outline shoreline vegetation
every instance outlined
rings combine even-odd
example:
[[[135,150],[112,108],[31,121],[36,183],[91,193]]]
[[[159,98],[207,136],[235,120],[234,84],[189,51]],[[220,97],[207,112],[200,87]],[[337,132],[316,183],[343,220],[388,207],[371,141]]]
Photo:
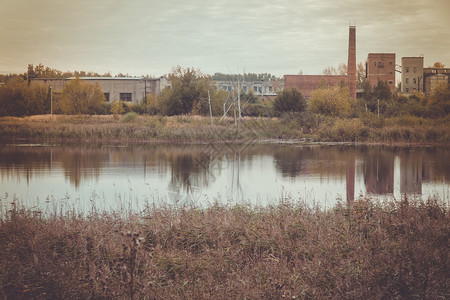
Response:
[[[36,141],[51,142],[74,142],[87,141],[110,142],[176,142],[180,143],[243,142],[249,141],[264,142],[340,142],[359,143],[406,144],[445,145],[450,144],[450,117],[431,119],[409,116],[404,116],[388,118],[378,118],[371,116],[356,118],[343,118],[305,115],[301,113],[289,113],[279,117],[243,117],[240,124],[236,125],[233,118],[213,118],[213,126],[209,117],[184,115],[180,116],[160,116],[138,115],[132,112],[121,116],[105,115],[42,115],[23,117],[0,117],[0,140],[7,142]]]
[[[289,198],[279,200],[276,204],[266,207],[249,207],[244,205],[224,206],[213,205],[203,209],[192,207],[149,207],[140,213],[100,212],[93,210],[86,217],[74,213],[58,213],[48,216],[34,209],[24,209],[13,201],[9,210],[2,210],[0,221],[0,298],[5,299],[260,299],[448,299],[450,295],[448,290],[450,217],[448,204],[433,196],[426,200],[408,199],[377,201],[363,196],[349,205],[339,203],[332,209],[324,210],[318,207],[310,207]]]

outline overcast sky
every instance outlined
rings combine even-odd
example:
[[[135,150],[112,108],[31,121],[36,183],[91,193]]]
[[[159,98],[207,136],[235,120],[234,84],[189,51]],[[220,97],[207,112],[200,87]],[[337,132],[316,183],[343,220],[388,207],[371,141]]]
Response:
[[[450,0],[223,0],[219,1],[193,0],[76,0],[72,1],[54,0],[0,0],[0,73],[25,72],[29,63],[46,65],[63,71],[81,70],[116,74],[120,72],[136,76],[143,75],[160,76],[169,73],[174,66],[195,67],[208,74],[219,73],[270,73],[280,76],[287,74],[320,74],[327,66],[336,66],[347,61],[349,24],[357,25],[357,61],[365,61],[369,52],[396,52],[397,64],[401,64],[401,57],[424,55],[426,67],[438,60],[450,67]]]

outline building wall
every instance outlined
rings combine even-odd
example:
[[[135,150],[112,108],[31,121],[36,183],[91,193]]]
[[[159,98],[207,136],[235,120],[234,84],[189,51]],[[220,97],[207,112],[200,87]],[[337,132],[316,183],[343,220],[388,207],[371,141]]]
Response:
[[[98,83],[110,102],[115,100],[123,100],[137,103],[143,100],[145,96],[145,91],[149,95],[159,95],[165,87],[170,85],[167,79],[163,77],[158,79],[131,78],[101,77],[91,77],[87,78],[79,78],[90,83]],[[32,83],[42,83],[49,86],[52,85],[54,93],[60,93],[68,82],[75,78],[63,79],[50,79],[36,78],[31,80]],[[131,98],[123,98],[126,94],[130,94]]]
[[[284,89],[287,90],[294,88],[298,89],[302,94],[305,99],[309,99],[311,96],[313,91],[317,89],[321,84],[325,84],[328,86],[340,85],[342,81],[346,86],[349,86],[350,76],[346,75],[284,75]]]
[[[430,95],[434,89],[434,88],[443,83],[450,87],[450,68],[424,68],[423,75],[424,79],[423,84],[424,82],[423,90],[426,95]]]
[[[249,81],[239,82],[240,88],[246,93],[252,92],[255,96],[274,97],[278,94],[277,93],[283,90],[283,83],[277,80],[275,81]],[[230,92],[235,91],[238,87],[237,88],[238,82],[236,81],[216,81],[215,85],[217,89],[221,89]]]
[[[407,94],[411,94],[420,91],[424,91],[424,70],[423,66],[424,62],[424,57],[402,57],[402,75],[401,92]]]
[[[396,91],[395,90],[395,53],[369,53],[366,63],[366,77],[369,82],[372,86],[376,86],[378,83],[378,81],[382,81],[386,82],[392,92]]]

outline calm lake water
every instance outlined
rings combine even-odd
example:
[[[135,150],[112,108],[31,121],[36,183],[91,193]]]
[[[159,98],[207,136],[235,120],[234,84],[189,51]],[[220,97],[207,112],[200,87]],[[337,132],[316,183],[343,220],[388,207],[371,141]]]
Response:
[[[80,145],[24,144],[0,145],[0,203],[3,211],[14,198],[29,208],[35,207],[47,211],[65,210],[88,211],[94,208],[100,210],[141,210],[147,205],[189,205],[204,206],[216,203],[223,204],[236,204],[266,205],[276,203],[285,196],[293,200],[328,207],[335,205],[338,200],[346,202],[363,195],[379,198],[399,197],[405,193],[413,197],[426,197],[437,194],[448,204],[450,188],[450,151],[445,148],[321,145],[281,144],[247,145],[226,144],[184,145],[167,144],[122,146],[98,144]]]

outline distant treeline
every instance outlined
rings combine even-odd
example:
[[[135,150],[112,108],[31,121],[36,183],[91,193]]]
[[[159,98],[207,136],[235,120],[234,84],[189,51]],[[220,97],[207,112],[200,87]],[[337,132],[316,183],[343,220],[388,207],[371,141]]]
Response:
[[[113,75],[109,72],[101,74],[96,72],[90,71],[62,71],[57,69],[51,68],[42,64],[39,64],[35,66],[29,65],[28,71],[24,73],[6,74],[0,74],[0,83],[5,83],[9,80],[13,78],[20,77],[24,79],[31,78],[60,78],[83,77],[134,77],[128,74],[120,73]],[[141,77],[146,77],[151,78],[152,76],[146,75]]]

